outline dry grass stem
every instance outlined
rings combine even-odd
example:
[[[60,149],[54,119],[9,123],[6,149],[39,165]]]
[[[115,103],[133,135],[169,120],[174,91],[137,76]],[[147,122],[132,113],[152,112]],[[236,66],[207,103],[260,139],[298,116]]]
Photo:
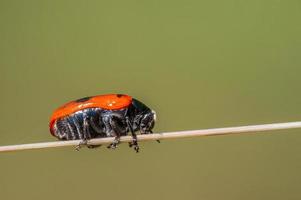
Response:
[[[225,135],[232,134],[257,133],[267,131],[288,129],[301,128],[301,122],[289,122],[287,123],[279,123],[258,125],[254,125],[233,127],[220,128],[197,130],[181,131],[171,132],[167,132],[159,133],[144,135],[138,135],[138,141],[161,140],[176,138],[183,138],[205,136]],[[70,141],[63,141],[47,142],[27,144],[23,144],[4,146],[0,146],[0,152],[19,151],[24,150],[49,148],[71,146],[77,146],[81,140],[72,140]],[[115,139],[110,137],[111,138],[101,138],[93,139],[89,140],[88,144],[94,145],[105,144],[109,144]],[[129,142],[133,139],[130,135],[121,137],[121,142]]]

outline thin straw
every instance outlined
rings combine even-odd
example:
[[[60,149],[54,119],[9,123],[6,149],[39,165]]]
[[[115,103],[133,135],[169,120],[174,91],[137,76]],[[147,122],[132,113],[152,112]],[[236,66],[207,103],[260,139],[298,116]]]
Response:
[[[232,134],[255,133],[274,130],[293,129],[297,128],[301,128],[301,121],[296,122],[280,123],[258,125],[254,125],[233,127],[219,128],[198,130],[180,131],[172,132],[154,133],[156,134],[137,135],[138,141],[161,140],[176,138],[183,138],[205,136],[225,135]],[[17,151],[35,149],[39,149],[59,147],[74,146],[78,146],[81,140],[70,140],[68,141],[63,141],[47,142],[27,144],[23,144],[4,146],[0,146],[0,152]],[[93,145],[108,144],[113,143],[114,137],[110,137],[108,138],[102,138],[92,139],[88,141],[88,144]],[[131,142],[133,137],[129,136],[124,136],[119,140],[122,142]]]

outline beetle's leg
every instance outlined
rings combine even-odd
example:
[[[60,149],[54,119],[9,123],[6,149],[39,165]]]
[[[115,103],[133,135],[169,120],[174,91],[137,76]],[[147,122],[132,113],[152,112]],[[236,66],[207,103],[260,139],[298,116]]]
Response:
[[[82,122],[75,116],[68,116],[61,119],[59,120],[57,126],[59,126],[59,130],[58,135],[60,138],[60,139],[71,140],[75,140],[82,139],[82,129],[80,125]],[[81,145],[85,144],[84,143],[83,141],[81,144],[77,145],[77,149],[79,149]]]
[[[126,118],[127,125],[129,128],[131,132],[133,140],[132,138],[132,142],[129,142],[129,147],[134,147],[134,149],[138,154],[139,150],[139,146],[137,140],[137,136],[133,129],[131,124],[128,118]]]
[[[92,138],[90,130],[90,123],[89,125],[90,121],[89,118],[86,113],[85,115],[84,113],[83,128],[83,132],[84,136],[83,140],[85,145],[86,146],[91,149],[94,148],[100,147],[102,145],[92,145],[88,144],[88,140],[90,140]]]
[[[83,134],[81,139],[82,139],[78,145],[76,146],[76,150],[78,150],[83,146],[85,146],[89,148],[94,148],[99,146],[101,145],[90,145],[88,144],[88,140],[91,139],[90,127],[89,122],[89,118],[87,114],[85,112],[83,115],[83,125],[82,129],[83,128],[82,132]]]
[[[78,145],[77,144],[75,148],[78,152],[80,149],[81,148],[83,147],[81,146],[88,146],[87,142],[89,141],[84,139],[80,141]]]
[[[90,116],[87,120],[87,125],[88,123],[87,130],[88,132],[89,130],[89,132],[88,136],[89,134],[91,140],[91,138],[95,138],[96,137],[95,134],[92,134],[96,132],[97,133],[101,133],[101,130],[98,128],[93,119],[94,118]],[[86,146],[90,149],[96,148],[102,146],[100,145],[92,145],[86,144]],[[90,132],[91,130],[92,132],[92,133]],[[85,122],[84,125],[85,127]]]
[[[79,150],[82,146],[86,146],[87,142],[87,141],[82,138],[82,133],[81,135],[82,131],[80,125],[79,119],[75,116],[73,117],[68,119],[69,123],[69,128],[72,134],[72,138],[75,139],[79,139],[81,140],[78,145],[77,144],[75,148],[78,152]]]
[[[87,145],[88,143],[88,137],[89,139],[88,133],[88,129],[87,116],[84,112],[83,117],[82,125],[83,123],[82,130],[81,132],[81,126],[80,128],[78,120],[75,116],[74,119],[74,121],[76,126],[78,130],[78,135],[81,140],[77,146],[76,147],[77,152],[82,146],[89,146]],[[82,131],[82,134],[79,133],[81,133]]]
[[[89,123],[91,128],[93,132],[93,138],[105,137],[108,136],[104,133],[107,132],[103,129],[105,129],[105,127],[104,123],[101,117],[97,116],[90,116],[90,118]]]
[[[78,145],[77,144],[75,149],[78,151],[84,146],[88,147],[90,149],[96,148],[102,146],[100,145],[92,145],[88,144],[88,140],[86,139],[84,139],[80,141]]]
[[[111,129],[113,135],[115,136],[114,141],[106,148],[115,149],[116,149],[118,144],[120,143],[120,137],[123,131],[124,127],[122,127],[122,123],[118,117],[114,116],[113,116],[109,118],[109,123],[112,129],[112,131]]]
[[[107,147],[107,148],[112,149],[116,149],[118,145],[120,142],[120,136],[115,136],[115,137],[112,143],[108,146]]]
[[[102,133],[101,129],[96,125],[92,116],[90,116],[88,120],[89,128],[91,128],[92,129],[92,133],[96,133],[94,132],[98,133],[96,134]],[[88,145],[90,144],[86,145],[87,147],[91,149],[96,148],[102,146],[100,145]],[[93,137],[90,131],[90,136],[91,138],[95,138],[98,137],[94,134],[93,135]],[[91,130],[89,129],[87,130],[89,131]]]

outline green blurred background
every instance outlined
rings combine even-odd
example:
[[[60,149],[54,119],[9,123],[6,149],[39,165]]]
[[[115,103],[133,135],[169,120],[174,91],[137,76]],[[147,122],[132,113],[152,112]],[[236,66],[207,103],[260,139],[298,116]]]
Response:
[[[48,121],[53,110],[67,101],[87,96],[106,93],[126,93],[138,98],[157,111],[158,121],[155,128],[156,132],[294,121],[301,120],[300,74],[301,70],[301,3],[297,0],[280,1],[272,0],[241,1],[237,0],[223,1],[174,1],[168,0],[152,1],[12,1],[0,0],[0,86],[1,92],[0,145],[15,144],[57,140],[49,134]],[[0,199],[147,199],[204,199],[208,200],[223,199],[227,200],[240,199],[250,200],[257,199],[301,199],[301,130],[283,130],[264,135],[239,135],[175,140],[141,143],[142,153],[136,154],[124,144],[115,151],[110,151],[105,148],[92,150],[84,149],[78,152],[71,148],[64,148],[0,154]]]

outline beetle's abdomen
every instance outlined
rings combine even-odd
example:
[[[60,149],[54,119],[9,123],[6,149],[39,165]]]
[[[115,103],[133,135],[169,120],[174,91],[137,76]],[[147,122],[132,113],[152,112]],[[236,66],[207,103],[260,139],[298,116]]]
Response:
[[[50,128],[53,135],[62,140],[88,139],[102,137],[106,137],[105,130],[104,131],[105,126],[103,124],[101,115],[102,111],[102,108],[90,108],[81,110],[70,115],[57,119],[54,123]]]

